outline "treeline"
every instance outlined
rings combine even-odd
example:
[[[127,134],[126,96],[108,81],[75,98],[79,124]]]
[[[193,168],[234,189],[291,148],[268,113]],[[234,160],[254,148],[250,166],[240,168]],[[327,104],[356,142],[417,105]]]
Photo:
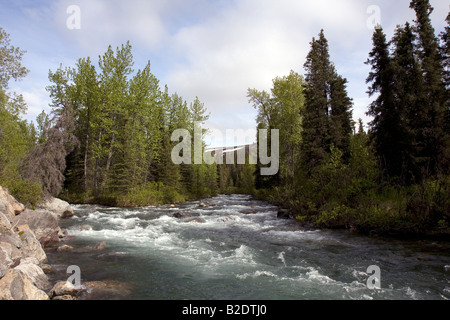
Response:
[[[310,42],[311,48],[304,65],[305,76],[293,71],[287,76],[274,78],[271,92],[248,89],[249,102],[258,110],[257,129],[279,129],[280,168],[278,174],[271,176],[259,175],[262,164],[174,164],[171,158],[173,149],[181,141],[172,141],[171,136],[175,129],[187,129],[194,139],[194,122],[204,123],[209,116],[203,103],[197,98],[189,104],[176,93],[170,94],[167,86],[162,87],[151,71],[149,64],[135,72],[131,45],[127,43],[113,50],[110,46],[95,66],[90,58],[79,59],[74,67],[61,68],[48,74],[51,84],[47,89],[52,100],[52,111],[48,116],[44,111],[36,120],[37,126],[22,120],[26,105],[22,96],[9,92],[9,82],[24,78],[29,71],[20,64],[24,52],[10,44],[9,36],[0,28],[0,183],[24,203],[36,204],[46,195],[58,196],[75,203],[91,202],[122,206],[134,206],[176,202],[210,196],[220,193],[250,193],[288,208],[299,221],[316,227],[351,228],[366,232],[389,233],[448,233],[450,214],[450,136],[449,86],[450,82],[450,55],[449,48],[450,14],[445,29],[437,38],[430,19],[432,8],[428,0],[412,0],[410,6],[416,13],[416,21],[398,26],[392,39],[388,41],[381,27],[376,28],[373,35],[373,47],[366,62],[372,69],[367,78],[368,93],[374,100],[367,110],[373,120],[366,131],[360,119],[358,124],[352,120],[353,101],[347,94],[347,79],[338,74],[329,54],[329,45],[323,30]]]
[[[373,48],[366,63],[373,68],[367,79],[368,95],[375,98],[368,111],[373,120],[366,131],[360,119],[357,125],[352,120],[353,103],[346,90],[347,80],[338,74],[330,58],[328,44],[323,31],[311,43],[311,48],[304,66],[306,73],[304,77],[294,72],[287,77],[274,79],[271,93],[248,90],[249,98],[258,111],[258,128],[280,129],[280,172],[276,177],[257,177],[258,196],[287,207],[301,222],[319,227],[338,228],[352,228],[365,232],[388,233],[448,233],[450,214],[450,186],[449,165],[450,153],[449,70],[449,26],[437,38],[430,19],[432,8],[427,0],[413,0],[410,6],[416,13],[414,24],[407,23],[397,27],[393,39],[389,42],[380,26],[375,29],[373,37]],[[447,21],[450,26],[450,14]]]
[[[10,77],[18,80],[26,75],[27,70],[20,65],[23,51],[10,45],[9,35],[2,31],[2,78],[0,132],[0,184],[6,187],[21,200],[34,205],[47,195],[59,196],[74,203],[94,202],[112,205],[131,206],[170,203],[210,196],[221,192],[234,192],[238,188],[243,191],[239,178],[245,174],[251,183],[244,184],[250,188],[253,175],[241,165],[189,164],[175,165],[171,158],[172,149],[180,141],[171,141],[171,136],[175,129],[188,129],[194,139],[194,122],[204,123],[209,116],[203,103],[197,97],[190,105],[176,93],[170,94],[167,87],[161,88],[159,81],[150,71],[150,61],[145,67],[135,72],[131,45],[127,43],[114,50],[110,46],[104,55],[99,57],[98,66],[94,65],[90,58],[79,59],[74,67],[65,67],[49,73],[50,86],[46,87],[52,100],[50,115],[43,111],[36,119],[37,127],[20,119],[26,108],[21,96],[5,93]]]

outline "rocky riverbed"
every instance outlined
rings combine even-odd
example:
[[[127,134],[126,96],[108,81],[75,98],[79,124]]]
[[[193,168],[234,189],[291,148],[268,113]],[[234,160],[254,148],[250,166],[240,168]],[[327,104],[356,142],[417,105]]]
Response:
[[[93,297],[101,291],[114,290],[117,286],[115,282],[101,281],[91,281],[80,285],[67,281],[70,275],[66,273],[65,277],[55,278],[54,266],[48,264],[47,252],[58,253],[70,251],[74,248],[64,243],[68,233],[60,228],[60,220],[68,218],[74,214],[70,205],[66,202],[56,198],[51,198],[34,210],[29,209],[12,197],[5,188],[0,187],[0,300],[70,300]],[[85,248],[84,250],[101,251],[106,248],[106,243],[100,241],[97,245]]]

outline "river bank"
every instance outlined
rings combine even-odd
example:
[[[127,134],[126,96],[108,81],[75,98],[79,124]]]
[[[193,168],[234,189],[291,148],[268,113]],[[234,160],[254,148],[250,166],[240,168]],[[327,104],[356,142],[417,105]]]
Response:
[[[77,286],[68,281],[70,274],[67,264],[61,271],[47,257],[55,253],[59,254],[70,250],[70,246],[65,243],[70,238],[67,234],[67,230],[61,228],[62,221],[74,215],[72,207],[65,201],[55,198],[48,199],[37,208],[33,210],[27,208],[8,193],[6,189],[0,187],[0,300],[72,300],[95,295],[99,292],[119,290],[121,284],[114,282],[104,282],[96,281],[86,282]],[[98,252],[104,249],[106,244],[101,243],[83,248],[87,252]]]

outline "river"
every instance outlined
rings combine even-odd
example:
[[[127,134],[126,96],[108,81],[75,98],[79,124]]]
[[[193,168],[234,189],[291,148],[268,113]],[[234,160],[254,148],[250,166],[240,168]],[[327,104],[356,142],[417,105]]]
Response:
[[[396,299],[436,299],[450,299],[450,243],[428,240],[399,240],[367,237],[353,234],[347,231],[323,230],[305,230],[294,221],[277,219],[277,207],[245,195],[221,195],[214,198],[180,204],[128,209],[87,205],[74,205],[75,217],[63,221],[62,227],[67,228],[70,238],[65,242],[74,248],[71,252],[49,254],[49,262],[65,272],[65,266],[76,265],[80,267],[82,281],[105,280],[111,279],[126,283],[132,288],[126,295],[121,297],[105,296],[100,298],[183,300],[249,300]],[[367,285],[370,275],[367,271],[368,266],[378,266],[380,270],[380,288],[370,289]],[[82,249],[104,240],[108,247],[99,253]],[[173,217],[178,213],[184,213],[184,218]],[[207,207],[200,206],[202,201]]]

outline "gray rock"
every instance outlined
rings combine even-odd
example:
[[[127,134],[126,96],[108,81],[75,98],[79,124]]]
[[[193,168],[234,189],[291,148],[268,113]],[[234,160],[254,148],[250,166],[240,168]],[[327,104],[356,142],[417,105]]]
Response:
[[[69,203],[60,199],[52,197],[39,206],[41,208],[50,211],[54,213],[60,218],[66,218],[71,217],[75,214],[72,208]]]
[[[173,216],[175,218],[180,219],[185,218],[192,217],[192,214],[183,212],[176,212],[178,213],[174,213]]]
[[[130,254],[126,252],[107,252],[109,253],[104,253],[97,256],[97,260],[98,259],[105,261],[115,261],[113,262],[121,261],[130,257]]]
[[[45,252],[41,244],[32,231],[28,225],[21,225],[17,227],[20,244],[21,245],[17,248],[21,250],[20,251],[21,257],[34,257],[40,262],[38,263],[43,263],[47,261],[47,257]]]
[[[126,297],[131,294],[132,290],[132,286],[130,284],[113,280],[106,280],[102,281],[92,281],[83,283],[84,290],[82,296],[86,299],[94,300],[101,299],[121,299]]]
[[[53,298],[51,299],[54,300],[69,301],[74,300],[78,300],[78,298],[70,295],[64,295],[60,296],[56,296]]]
[[[67,244],[60,246],[57,248],[57,252],[65,252],[72,251],[73,249],[73,247],[69,245],[65,245]]]
[[[4,276],[8,271],[13,264],[14,262],[11,258],[12,246],[8,243],[0,243],[0,278]]]
[[[71,230],[84,231],[88,231],[93,230],[93,227],[91,225],[85,224],[81,224],[83,225],[78,225],[70,228]]]
[[[28,278],[37,288],[44,291],[49,290],[51,286],[48,278],[42,269],[38,266],[39,262],[36,258],[32,257],[22,258],[19,265],[14,268],[14,270],[18,271]]]
[[[40,266],[44,273],[47,274],[53,273],[54,271],[52,266],[48,264],[41,264]]]
[[[107,246],[106,243],[107,242],[102,241],[100,242],[99,242],[92,246],[90,248],[96,251],[100,251],[105,250]]]
[[[24,275],[21,272],[14,269],[10,269],[0,280],[0,300],[49,300],[49,296],[43,291],[39,289]]]
[[[11,221],[7,215],[3,212],[6,212],[6,208],[4,211],[0,206],[0,228],[3,229],[9,229],[13,226],[11,226]]]
[[[34,233],[36,237],[39,241],[44,247],[48,247],[57,243],[60,241],[60,238],[64,237],[63,233],[59,226],[59,222],[57,216],[53,213],[47,210],[41,209],[35,210],[31,210],[27,209],[14,219],[15,224],[27,224]]]
[[[0,212],[2,212],[7,216],[8,216],[10,221],[12,221],[16,215],[20,214],[25,208],[25,206],[17,201],[14,197],[9,194],[7,190],[0,186]]]
[[[67,281],[60,281],[55,284],[51,290],[50,289],[49,295],[51,299],[55,299],[56,296],[67,296],[78,297],[83,290],[82,288],[78,288],[74,285],[71,283]]]

